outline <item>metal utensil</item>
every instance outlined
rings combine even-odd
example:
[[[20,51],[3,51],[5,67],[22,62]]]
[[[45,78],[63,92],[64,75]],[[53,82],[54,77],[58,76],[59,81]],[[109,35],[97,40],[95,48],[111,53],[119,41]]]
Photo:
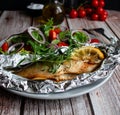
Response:
[[[82,30],[87,32],[87,33],[91,35],[96,36],[95,34],[88,29],[83,28]]]
[[[107,39],[111,41],[111,38],[107,36],[104,32],[104,29],[102,28],[93,28],[95,29],[91,29],[98,33],[102,35],[107,38]]]
[[[105,30],[102,28],[94,28],[92,29],[85,29],[88,31],[92,33],[94,31],[102,35],[106,38],[113,44],[114,44],[119,41],[116,37],[109,37],[105,34]]]

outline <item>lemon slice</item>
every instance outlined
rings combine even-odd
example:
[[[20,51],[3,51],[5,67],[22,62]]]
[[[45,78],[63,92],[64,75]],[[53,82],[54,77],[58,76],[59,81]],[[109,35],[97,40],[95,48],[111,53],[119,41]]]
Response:
[[[92,63],[99,63],[105,58],[103,52],[99,49],[95,47],[89,46],[82,46],[84,47],[74,49],[74,50],[71,54],[71,59],[76,60],[81,60],[85,62]]]

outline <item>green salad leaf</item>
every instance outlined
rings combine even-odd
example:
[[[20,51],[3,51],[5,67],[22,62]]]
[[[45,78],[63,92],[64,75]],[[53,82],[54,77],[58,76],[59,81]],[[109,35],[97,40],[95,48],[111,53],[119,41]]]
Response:
[[[77,31],[79,32],[75,32],[73,35],[73,38],[78,42],[83,43],[87,42],[88,38],[88,37],[85,33],[81,32]]]

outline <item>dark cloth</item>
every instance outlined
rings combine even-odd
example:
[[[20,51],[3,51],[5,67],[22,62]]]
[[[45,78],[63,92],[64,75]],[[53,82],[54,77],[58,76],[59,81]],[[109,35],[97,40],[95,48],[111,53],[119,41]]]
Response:
[[[36,3],[40,3],[44,4],[50,1],[48,0],[0,0],[0,10],[25,10],[27,5],[28,5],[32,2]],[[120,0],[105,0],[105,5],[106,3],[105,8],[105,9],[118,10],[120,11]],[[86,0],[65,0],[65,7],[72,7],[70,6],[74,7],[78,7],[79,6],[81,2],[82,2]],[[89,2],[92,0],[88,0]]]

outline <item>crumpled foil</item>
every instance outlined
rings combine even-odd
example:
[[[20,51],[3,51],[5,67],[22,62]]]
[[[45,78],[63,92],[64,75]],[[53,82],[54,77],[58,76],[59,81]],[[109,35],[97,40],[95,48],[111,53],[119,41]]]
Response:
[[[11,72],[6,70],[5,68],[14,67],[12,68],[16,67],[19,62],[24,59],[24,61],[19,65],[21,66],[26,64],[30,64],[33,57],[32,55],[20,55],[19,53],[11,55],[0,55],[0,86],[9,89],[11,89],[24,92],[41,94],[51,93],[62,92],[75,88],[83,86],[89,84],[91,84],[100,79],[103,79],[109,77],[113,71],[114,71],[116,66],[120,64],[120,41],[119,41],[114,44],[108,44],[110,45],[102,44],[84,44],[86,45],[90,45],[95,46],[101,49],[107,55],[99,69],[95,71],[90,73],[86,73],[78,75],[75,79],[59,82],[51,81],[53,80],[36,81],[30,80],[14,74]],[[40,59],[39,55],[38,57],[37,56],[38,60]]]

